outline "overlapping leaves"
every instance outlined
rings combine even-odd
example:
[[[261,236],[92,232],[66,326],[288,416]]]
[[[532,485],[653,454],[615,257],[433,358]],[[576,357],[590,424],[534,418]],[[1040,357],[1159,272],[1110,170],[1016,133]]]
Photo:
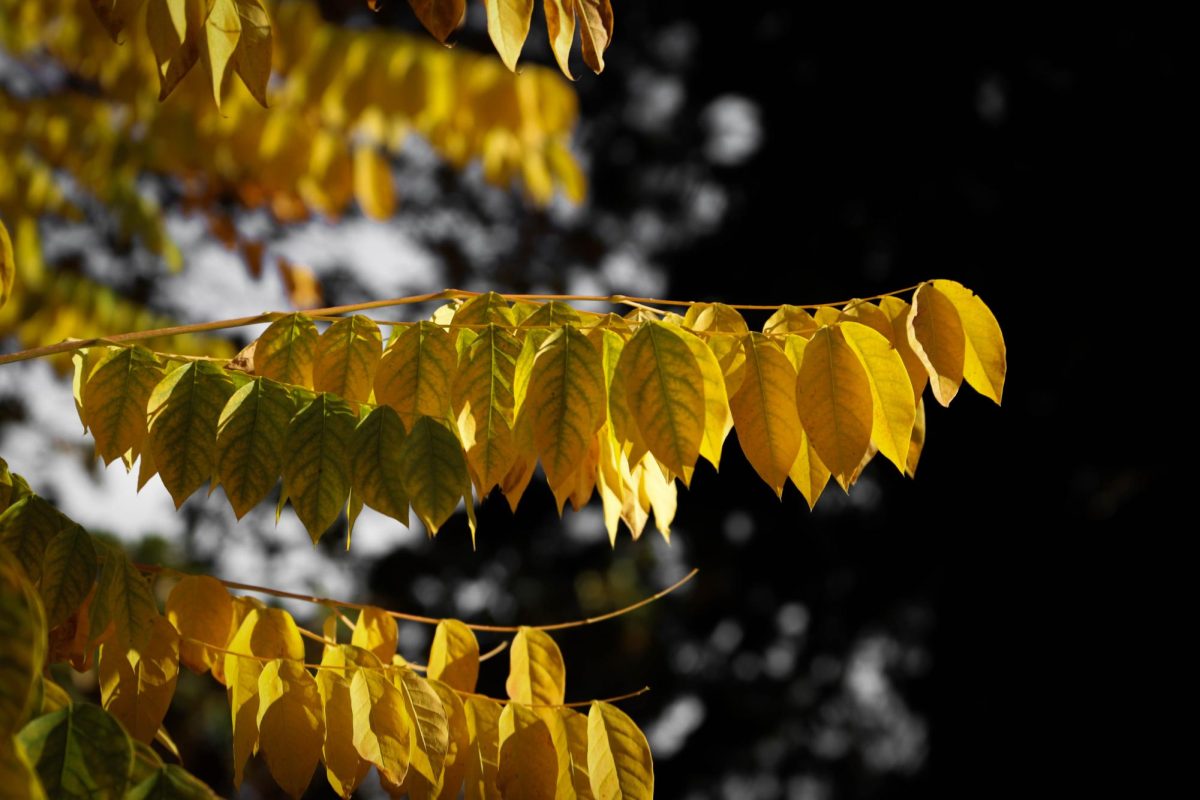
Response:
[[[560,508],[568,501],[577,509],[598,492],[611,538],[622,521],[637,538],[652,515],[665,535],[676,507],[675,478],[688,484],[701,459],[717,467],[726,437],[733,429],[748,460],[778,496],[790,481],[814,505],[831,478],[847,491],[877,452],[908,476],[914,474],[925,437],[923,391],[928,384],[936,401],[947,405],[964,380],[996,403],[1001,399],[1006,366],[1003,337],[992,314],[976,295],[951,280],[922,283],[909,303],[895,296],[814,310],[783,305],[754,332],[735,309],[717,304],[693,304],[685,317],[636,310],[625,317],[576,311],[557,300],[541,305],[485,293],[443,308],[429,321],[399,325],[385,348],[376,323],[363,317],[343,318],[323,333],[303,314],[282,315],[229,369],[204,361],[177,363],[136,349],[94,349],[79,359],[82,417],[95,431],[99,455],[132,461],[146,452],[178,504],[200,486],[221,484],[239,517],[267,496],[282,476],[282,501],[290,499],[315,542],[348,506],[352,520],[363,503],[406,524],[411,511],[434,534],[464,501],[474,530],[473,502],[498,488],[515,508],[539,461]]]

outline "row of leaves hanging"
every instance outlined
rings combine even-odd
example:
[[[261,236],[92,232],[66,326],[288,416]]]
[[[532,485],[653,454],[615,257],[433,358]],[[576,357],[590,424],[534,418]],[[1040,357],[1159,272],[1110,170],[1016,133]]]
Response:
[[[948,405],[964,381],[999,403],[1007,365],[1002,334],[991,312],[977,296],[954,281],[937,280],[916,287],[912,305],[896,296],[815,308],[780,306],[759,332],[751,331],[736,309],[722,304],[692,303],[684,316],[637,307],[625,317],[578,311],[561,302],[534,303],[489,293],[443,306],[426,322],[395,324],[386,349],[378,324],[364,316],[340,317],[321,334],[312,318],[298,312],[278,317],[256,341],[226,366],[202,360],[181,363],[138,347],[93,347],[76,355],[76,398],[81,418],[104,462],[141,460],[139,486],[157,473],[178,505],[203,485],[221,486],[239,518],[268,496],[282,476],[279,510],[289,500],[315,543],[346,509],[351,525],[364,504],[407,525],[410,508],[433,535],[464,500],[474,534],[473,493],[482,499],[498,487],[515,510],[539,463],[561,511],[568,499],[577,510],[598,491],[610,539],[622,520],[637,538],[652,514],[665,536],[676,507],[675,479],[689,484],[700,457],[718,468],[725,439],[732,428],[752,466],[778,496],[790,480],[812,506],[832,478],[847,491],[877,452],[909,476],[914,474],[925,436],[923,393],[927,383],[939,404]]]
[[[210,576],[182,576],[171,589],[160,615],[150,583],[118,547],[91,536],[4,468],[0,472],[0,630],[7,640],[0,685],[3,761],[50,796],[146,785],[169,796],[210,797],[210,792],[178,767],[165,767],[150,746],[154,740],[174,750],[162,723],[175,691],[181,664],[198,673],[210,673],[229,690],[236,784],[240,785],[247,760],[260,752],[272,776],[292,797],[303,795],[319,763],[336,792],[348,798],[374,766],[390,794],[426,798],[540,797],[653,797],[653,762],[645,736],[625,713],[605,700],[566,704],[566,670],[560,650],[545,630],[518,628],[509,648],[508,698],[500,701],[474,692],[482,659],[473,628],[457,620],[439,620],[425,666],[410,664],[397,653],[397,614],[362,605],[353,624],[332,604],[322,634],[302,630],[288,612],[230,592]],[[44,664],[68,659],[76,669],[89,669],[97,647],[102,709],[73,703],[65,691],[41,674]],[[320,663],[306,663],[304,636],[322,643]],[[353,628],[348,642],[339,642],[339,620]]]

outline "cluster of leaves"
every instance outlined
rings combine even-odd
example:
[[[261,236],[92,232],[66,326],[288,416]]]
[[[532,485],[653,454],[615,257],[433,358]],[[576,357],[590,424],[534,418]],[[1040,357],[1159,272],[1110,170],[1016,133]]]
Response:
[[[4,726],[2,762],[6,777],[17,779],[12,796],[122,796],[132,786],[132,796],[206,797],[212,794],[179,767],[165,766],[150,746],[155,740],[174,750],[162,724],[176,689],[180,663],[199,674],[210,673],[229,690],[236,784],[250,756],[261,753],[273,777],[291,796],[301,796],[320,762],[334,790],[348,798],[374,765],[391,794],[427,798],[531,797],[652,797],[654,768],[646,738],[626,714],[607,702],[565,704],[565,665],[557,645],[543,629],[520,628],[512,641],[506,701],[474,693],[482,657],[472,628],[456,620],[439,620],[426,666],[411,665],[397,653],[397,615],[375,607],[361,607],[349,642],[338,643],[339,611],[331,604],[323,636],[300,629],[289,613],[244,596],[233,597],[221,582],[209,576],[185,576],[173,585],[160,615],[151,586],[120,548],[94,538],[2,467],[0,478],[0,627],[6,642],[0,677],[0,721]],[[41,674],[44,664],[68,659],[77,670],[89,669],[97,647],[102,709],[72,702],[65,691]],[[306,664],[303,635],[323,643],[320,664]],[[574,709],[589,704],[587,715]]]
[[[321,334],[314,319],[298,312],[282,316],[225,368],[205,360],[181,362],[139,347],[95,347],[76,354],[76,398],[81,419],[106,463],[121,457],[129,469],[141,457],[140,486],[157,472],[178,505],[204,484],[221,485],[239,518],[263,500],[283,477],[278,509],[289,500],[315,543],[347,507],[351,525],[364,504],[407,524],[409,507],[433,534],[464,500],[474,533],[472,487],[481,500],[498,486],[515,510],[539,463],[561,511],[568,499],[577,510],[598,491],[612,540],[622,520],[636,539],[652,514],[665,536],[676,506],[675,478],[689,484],[701,456],[717,468],[725,438],[733,428],[750,463],[779,496],[789,479],[813,505],[832,478],[847,491],[878,451],[904,473],[913,475],[925,436],[922,394],[928,382],[938,403],[949,404],[963,380],[999,403],[1006,361],[1002,332],[979,297],[952,280],[921,283],[909,303],[894,296],[808,310],[781,306],[756,333],[736,310],[723,304],[692,303],[683,316],[638,306],[625,317],[578,311],[559,301],[538,303],[486,293],[442,306],[428,322],[396,323],[386,348],[377,322],[360,315],[338,318]]]
[[[123,652],[144,686],[161,685],[166,677],[138,664],[148,629],[158,615],[151,587],[118,546],[93,537],[43,499],[32,493],[25,481],[0,460],[0,634],[5,641],[0,663],[0,779],[5,797],[39,800],[49,797],[212,798],[210,790],[178,766],[165,764],[149,743],[156,738],[171,750],[174,744],[157,723],[142,737],[132,725],[156,713],[127,695],[104,710],[86,703],[73,703],[69,693],[43,673],[46,665],[67,659],[78,669],[89,669],[97,645],[104,643],[101,652]]]
[[[274,61],[270,111],[262,109],[247,91],[231,87],[220,110],[213,106],[208,85],[184,80],[167,104],[147,89],[158,67],[146,43],[137,36],[117,47],[82,0],[0,0],[0,45],[34,66],[46,54],[68,71],[72,81],[50,84],[30,98],[5,94],[0,113],[0,210],[18,236],[28,239],[26,258],[38,257],[35,219],[46,214],[76,220],[100,208],[113,217],[120,238],[137,240],[176,269],[182,260],[164,227],[160,207],[137,188],[145,174],[173,176],[182,207],[208,214],[215,230],[228,227],[228,207],[265,208],[280,222],[296,222],[315,212],[336,219],[355,201],[369,217],[390,218],[398,202],[388,155],[400,151],[409,132],[425,137],[439,154],[458,169],[480,158],[486,180],[505,187],[518,180],[531,200],[545,205],[559,190],[576,203],[586,195],[586,179],[568,144],[578,113],[575,92],[548,69],[533,67],[513,75],[493,58],[443,47],[398,32],[349,31],[323,21],[312,3],[284,3],[273,16]],[[107,4],[112,20],[168,8],[167,2]],[[262,243],[222,237],[241,247],[251,265],[261,260]]]

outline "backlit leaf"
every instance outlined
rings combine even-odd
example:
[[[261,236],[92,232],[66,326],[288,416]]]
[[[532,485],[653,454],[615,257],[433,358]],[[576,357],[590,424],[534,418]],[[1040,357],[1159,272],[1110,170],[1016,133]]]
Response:
[[[438,695],[447,718],[448,742],[441,779],[431,792],[426,792],[426,787],[419,788],[410,782],[410,790],[415,800],[427,797],[436,797],[440,800],[451,800],[458,797],[466,774],[470,740],[465,707],[457,692],[446,684],[436,680],[429,680],[429,684]],[[411,781],[415,772],[411,771],[405,782]]]
[[[6,304],[12,292],[16,274],[16,267],[12,244],[8,231],[1,219],[0,222],[0,309]]]
[[[440,681],[455,689],[466,692],[474,692],[479,670],[479,645],[473,631],[460,621],[452,619],[443,619],[438,622],[434,635],[430,653],[427,673],[429,678]]]
[[[935,399],[943,406],[948,406],[958,392],[963,376],[966,352],[966,338],[960,316],[953,302],[933,283],[925,282],[914,293],[911,315],[908,321],[909,342],[927,370]]]
[[[504,64],[512,71],[516,71],[516,64],[530,27],[533,9],[534,0],[485,0],[489,35]]]
[[[140,650],[122,651],[118,643],[110,642],[100,647],[99,676],[103,707],[119,720],[132,737],[148,744],[153,741],[164,719],[174,693],[178,677],[180,635],[164,617],[156,616],[151,627],[152,632],[146,645]]]
[[[221,103],[221,88],[225,75],[238,44],[241,34],[241,20],[235,0],[208,0],[208,9],[200,49],[201,59],[210,74],[214,101],[219,109]]]
[[[350,681],[347,677],[332,670],[325,669],[318,671],[316,679],[321,696],[325,726],[325,732],[322,747],[322,759],[326,768],[327,779],[336,792],[344,798],[350,797],[369,771],[370,763],[361,758],[354,746],[354,731],[353,712],[350,693]]]
[[[69,799],[120,798],[124,796],[134,751],[132,743],[116,719],[98,707],[80,703],[35,719],[22,729],[18,737],[27,757],[33,765],[48,797]]]
[[[582,53],[585,62],[597,75],[604,70],[603,54],[611,42],[613,31],[613,13],[610,0],[574,0],[580,31]]]
[[[724,442],[734,424],[730,409],[726,379],[716,355],[710,348],[711,343],[685,333],[683,337],[695,357],[702,376],[705,407],[705,422],[704,433],[700,446],[700,455],[708,460],[715,468],[719,468],[719,461]]]
[[[465,0],[409,0],[409,4],[422,24],[435,38],[444,43],[447,39],[457,28],[465,15],[466,5]]]
[[[4,550],[0,549],[0,639],[4,644],[3,655],[0,659],[0,736],[9,737],[23,724],[28,714],[34,710],[35,693],[46,656],[47,625],[36,592],[17,564]]]
[[[883,455],[895,464],[901,472],[905,471],[916,412],[911,390],[911,384],[902,359],[888,338],[873,328],[854,322],[847,321],[839,324],[839,328],[845,340],[858,356],[867,374],[871,391],[873,418],[871,440]]]
[[[571,770],[572,785],[578,800],[594,800],[591,788],[587,753],[588,745],[588,717],[571,708],[557,709],[563,720],[567,736]]]
[[[469,740],[464,788],[466,800],[497,800],[500,796],[497,778],[499,754],[499,721],[502,711],[501,705],[490,699],[479,697],[467,697],[464,703],[467,719]]]
[[[498,721],[499,753],[496,782],[502,796],[507,800],[554,800],[557,796],[559,764],[552,734],[547,722],[532,709],[517,703],[510,703],[504,707]]]
[[[232,381],[221,369],[208,362],[200,361],[186,364],[171,371],[155,387],[148,402],[149,424],[149,449],[160,476],[178,508],[194,491],[210,481],[216,473],[217,459],[217,426],[223,408],[234,391]]]
[[[331,392],[353,403],[364,403],[368,401],[373,386],[375,373],[381,357],[381,335],[377,325],[370,319],[358,314],[335,322],[319,337],[313,369],[313,385],[316,392]]]
[[[113,348],[107,357],[93,369],[85,390],[84,420],[95,441],[97,452],[107,465],[129,451],[136,455],[142,449],[147,433],[147,406],[151,392],[164,375],[163,367],[152,353],[140,347]]]
[[[16,501],[0,515],[0,546],[8,550],[32,583],[41,580],[45,551],[51,539],[61,531],[73,527],[74,523],[43,498],[36,495],[28,495]]]
[[[351,639],[351,645],[373,652],[383,663],[389,662],[396,651],[398,638],[397,620],[382,609],[375,607],[368,607],[360,610]]]
[[[622,377],[629,409],[642,438],[652,454],[672,472],[687,478],[697,459],[704,434],[705,404],[701,370],[684,337],[677,330],[663,323],[651,321],[643,325],[624,347],[616,371]]]
[[[160,767],[151,775],[132,788],[126,796],[126,800],[208,800],[216,797],[211,789],[181,767],[174,764],[167,764]]]
[[[206,8],[202,0],[150,0],[147,4],[146,25],[147,35],[157,62],[160,81],[159,101],[167,98],[200,58],[200,32],[203,27]]]
[[[796,397],[798,415],[806,433],[819,457],[846,490],[853,481],[862,459],[870,443],[873,420],[873,412],[869,380],[858,358],[836,328],[824,327],[814,334],[806,347],[797,380]]]
[[[407,429],[411,431],[419,416],[431,416],[439,419],[447,417],[450,406],[452,380],[458,363],[453,338],[442,328],[430,322],[422,321],[403,330],[383,355],[376,373],[374,386],[377,403],[390,405],[399,413]]]
[[[365,215],[376,220],[386,220],[391,218],[395,211],[396,205],[395,191],[390,164],[385,155],[371,145],[360,145],[354,149],[353,158],[354,196]]]
[[[599,800],[647,800],[654,795],[654,770],[649,746],[643,733],[623,711],[607,703],[597,701],[592,703],[588,716],[588,751],[589,775],[593,794]]]
[[[262,107],[267,107],[267,88],[271,72],[273,35],[270,18],[261,0],[235,0],[241,26],[241,33],[232,57],[232,65],[251,94]]]
[[[354,745],[363,759],[372,763],[379,769],[381,775],[393,784],[401,785],[409,768],[410,746],[412,733],[403,696],[398,688],[379,671],[363,669],[355,672],[351,680],[350,691],[353,713]]]
[[[358,420],[348,403],[333,394],[321,393],[295,415],[288,427],[286,449],[288,456],[283,465],[283,491],[315,544],[338,517],[346,503],[350,488],[350,454],[348,449]]]
[[[321,757],[325,734],[323,706],[316,682],[313,677],[299,662],[275,659],[264,666],[259,677],[259,706],[257,720],[261,751],[273,778],[291,796],[298,798],[303,794]]]
[[[400,454],[406,435],[405,427],[396,411],[389,406],[380,405],[358,423],[351,440],[351,481],[354,493],[369,506],[407,526],[409,500],[404,487]]]
[[[49,540],[44,555],[41,579],[39,586],[49,628],[53,629],[64,622],[79,606],[91,590],[98,572],[97,556],[90,536],[81,526],[75,525],[60,531]]]
[[[452,407],[481,499],[503,479],[517,458],[513,432],[515,403],[513,385],[516,363],[522,344],[514,337],[493,323],[488,323],[469,346],[461,361],[453,383]]]
[[[130,560],[120,545],[99,540],[92,540],[100,546],[97,555],[108,564],[108,570],[101,564],[96,597],[92,605],[93,634],[98,634],[104,629],[98,625],[101,620],[110,620],[115,626],[116,642],[125,649],[140,649],[146,645],[151,636],[155,619],[159,616],[156,601],[149,582]]]
[[[915,399],[919,400],[929,380],[924,364],[913,350],[908,336],[908,322],[912,309],[911,305],[902,299],[894,296],[887,296],[880,299],[880,308],[889,319],[892,326],[891,340],[903,360],[911,382]]]
[[[509,698],[518,703],[545,705],[562,705],[565,697],[565,667],[560,650],[551,637],[543,631],[522,627],[514,639],[510,649],[510,667],[506,688]]]
[[[236,515],[240,519],[267,496],[276,484],[283,468],[286,436],[295,406],[292,394],[282,385],[266,378],[256,378],[233,393],[220,414],[217,429],[217,470],[218,478]]]
[[[539,350],[531,371],[530,386],[520,413],[530,415],[534,444],[551,488],[561,487],[569,482],[586,456],[592,438],[605,419],[604,400],[605,394],[600,353],[588,338],[573,326],[565,325],[546,339]]]
[[[997,403],[1001,402],[1006,372],[1006,349],[1002,332],[992,312],[975,293],[957,282],[949,280],[934,280],[931,284],[948,299],[958,313],[965,336],[965,356],[962,376],[977,391]]]
[[[767,484],[780,496],[800,447],[802,433],[796,405],[796,372],[781,348],[764,334],[748,333],[743,341],[745,357],[744,378],[730,402],[739,442],[747,459]]]
[[[726,383],[726,392],[730,397],[740,386],[745,356],[742,346],[742,341],[748,329],[744,319],[736,309],[722,303],[700,303],[689,306],[684,319],[684,326],[701,334],[700,338],[714,354]]]
[[[283,383],[309,388],[313,388],[313,364],[319,338],[314,322],[304,314],[292,313],[275,320],[257,340],[254,352],[254,364],[255,374]]]
[[[573,78],[569,68],[569,58],[575,32],[575,0],[545,0],[543,5],[550,45],[561,71],[569,78]]]
[[[403,443],[399,455],[402,483],[412,505],[413,511],[433,536],[454,512],[460,500],[465,500],[473,537],[474,533],[474,513],[470,479],[461,446],[453,433],[444,425],[430,417],[420,417]]]
[[[185,666],[201,674],[207,672],[222,655],[204,644],[223,649],[234,632],[234,601],[221,582],[209,576],[184,576],[173,588],[166,602],[166,616],[182,637],[179,645],[180,659]]]
[[[409,774],[418,773],[427,785],[436,786],[441,779],[449,741],[449,732],[447,716],[437,693],[425,679],[406,667],[399,667],[393,673],[393,682],[401,691],[407,716],[412,725],[410,731],[410,741]]]

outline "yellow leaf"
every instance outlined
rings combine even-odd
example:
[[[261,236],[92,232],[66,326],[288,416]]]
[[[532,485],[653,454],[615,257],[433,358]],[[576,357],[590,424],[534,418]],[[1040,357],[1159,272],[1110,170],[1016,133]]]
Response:
[[[237,47],[241,34],[241,20],[235,0],[208,0],[209,9],[204,26],[204,34],[201,40],[200,55],[210,75],[213,95],[217,108],[221,106],[221,87],[231,60]]]
[[[256,378],[239,389],[231,396],[221,412],[217,428],[217,475],[237,518],[241,518],[266,497],[278,481],[283,468],[286,437],[295,406],[292,394],[282,385],[266,378]]]
[[[451,382],[457,367],[457,358],[453,338],[443,329],[434,323],[424,321],[403,330],[383,355],[376,373],[374,387],[377,402],[391,406],[399,413],[407,429],[411,431],[419,416],[447,418],[450,406]]]
[[[606,528],[611,544],[615,546],[618,524],[621,517],[625,496],[631,489],[622,476],[629,471],[623,453],[606,423],[600,434],[600,449],[596,483],[601,499]]]
[[[504,800],[556,800],[559,774],[559,761],[552,734],[546,718],[541,717],[532,709],[518,703],[510,703],[504,707],[498,721],[499,753],[496,783]]]
[[[149,423],[148,428],[149,450],[159,474],[178,508],[198,488],[211,480],[217,472],[217,426],[223,408],[234,391],[232,382],[220,368],[208,362],[199,361],[180,366],[165,376],[153,389],[148,402]]]
[[[538,352],[531,371],[529,390],[520,413],[530,415],[534,444],[552,490],[568,486],[586,456],[592,438],[603,422],[605,393],[600,353],[588,338],[572,325],[564,325],[545,340]]]
[[[565,697],[565,667],[560,650],[551,637],[543,631],[522,627],[514,639],[510,651],[510,669],[506,684],[508,697],[517,703],[545,705],[562,705]]]
[[[465,501],[471,532],[474,540],[475,523],[471,484],[464,455],[459,441],[446,425],[430,417],[422,416],[416,422],[400,449],[399,458],[403,487],[412,505],[413,510],[432,535],[436,535],[437,531],[454,512],[460,500]]]
[[[781,497],[789,472],[797,457],[801,443],[801,430],[796,401],[796,372],[781,348],[763,334],[749,332],[743,341],[745,357],[745,376],[730,403],[739,442],[747,459],[767,484]]]
[[[8,231],[1,219],[0,222],[0,309],[6,304],[12,293],[16,274],[16,267],[12,244]]]
[[[426,680],[407,667],[401,666],[392,671],[392,681],[401,691],[407,716],[411,725],[410,732],[409,775],[419,774],[423,782],[435,787],[441,780],[449,741],[449,732],[447,716],[437,693]]]
[[[503,707],[491,699],[479,697],[467,697],[464,704],[466,715],[469,739],[464,788],[466,800],[500,800],[497,778],[499,755],[499,720]]]
[[[962,377],[978,392],[1000,405],[1006,373],[1006,349],[1002,332],[992,312],[975,293],[957,282],[949,280],[935,280],[930,283],[948,299],[958,313],[965,337],[965,354]]]
[[[530,27],[533,9],[533,0],[485,0],[489,35],[504,64],[512,71],[516,71],[516,64]]]
[[[598,75],[604,68],[603,55],[611,42],[613,31],[613,15],[610,0],[574,0],[580,25],[581,47],[585,63]]]
[[[326,767],[327,779],[336,792],[344,798],[349,798],[365,777],[371,764],[361,758],[354,746],[353,712],[350,695],[350,681],[343,675],[331,669],[323,669],[317,672],[317,684],[321,695],[325,727],[325,734],[322,749],[322,759]]]
[[[707,343],[698,337],[683,333],[683,337],[695,357],[702,376],[705,407],[705,422],[704,433],[700,446],[700,455],[708,460],[715,468],[719,469],[719,461],[724,442],[733,425],[728,396],[726,378],[719,361],[711,347],[711,338]],[[739,380],[743,367],[739,367]]]
[[[602,358],[605,380],[608,387],[608,422],[609,432],[617,449],[625,454],[636,463],[647,450],[629,409],[625,380],[622,373],[617,369],[626,341],[620,334],[605,329],[602,333]]]
[[[474,692],[479,670],[479,646],[473,631],[460,621],[452,619],[443,619],[437,624],[430,653],[427,673],[430,679],[441,681],[455,689],[465,692]]]
[[[273,41],[271,20],[261,0],[235,0],[241,27],[241,33],[232,57],[233,67],[251,94],[262,107],[267,108],[267,88],[271,72]]]
[[[393,518],[407,526],[409,499],[403,487],[403,473],[399,455],[406,436],[404,425],[396,411],[389,406],[382,405],[377,407],[357,425],[351,441],[351,479],[353,491],[362,501],[376,510]]]
[[[121,651],[119,645],[111,641],[101,646],[99,664],[99,677],[103,707],[118,719],[133,738],[148,744],[152,742],[166,714],[175,690],[178,674],[180,636],[173,626],[161,616],[156,616],[153,621],[152,632],[147,645],[140,650]]]
[[[513,433],[515,401],[513,390],[516,362],[523,346],[515,337],[489,322],[468,347],[453,381],[452,406],[480,498],[485,497],[489,491],[503,480],[517,458],[516,446]]]
[[[569,58],[575,31],[575,15],[574,0],[544,0],[544,11],[550,44],[558,64],[564,75],[573,80],[569,67]]]
[[[335,395],[321,393],[295,415],[288,427],[285,450],[288,456],[283,465],[283,496],[288,498],[315,545],[337,518],[347,501],[350,489],[350,455],[348,449],[356,426],[356,418],[350,406]]]
[[[268,607],[259,599],[247,596],[232,597],[232,622],[230,628],[225,637],[225,648],[240,628],[242,623],[252,609],[264,610]],[[230,684],[229,677],[225,673],[225,666],[226,660],[223,654],[217,654],[211,666],[211,673],[217,681],[228,688]]]
[[[891,319],[880,307],[864,300],[855,299],[849,302],[842,310],[838,318],[838,322],[849,320],[869,327],[882,335],[894,346],[894,331]]]
[[[173,588],[166,601],[166,617],[180,634],[180,660],[190,669],[203,675],[223,656],[205,644],[224,649],[231,635],[234,618],[233,599],[221,582],[211,576],[185,576]]]
[[[351,645],[373,652],[382,662],[388,662],[395,653],[398,639],[398,630],[396,620],[384,610],[376,607],[368,607],[360,610],[351,639]]]
[[[411,726],[400,690],[388,680],[380,670],[359,669],[352,677],[350,687],[353,717],[354,744],[360,756],[377,767],[381,775],[393,784],[402,784],[409,767]]]
[[[797,379],[796,398],[798,415],[818,456],[845,490],[856,478],[859,465],[870,444],[873,415],[870,385],[865,371],[858,358],[836,328],[824,327],[815,333],[806,348]]]
[[[362,144],[354,149],[353,158],[354,193],[359,206],[367,216],[377,220],[386,220],[391,218],[395,211],[396,205],[395,190],[389,161],[377,148],[368,144]]]
[[[933,283],[925,282],[914,292],[912,312],[908,321],[908,333],[911,346],[926,368],[935,399],[943,406],[948,406],[958,391],[963,377],[966,348],[966,337],[958,311],[949,298]]]
[[[740,386],[745,357],[741,342],[748,330],[744,319],[736,309],[721,303],[700,303],[689,306],[684,319],[684,325],[691,330],[706,334],[701,337],[711,350],[720,366],[725,382],[726,395],[732,396]]]
[[[267,663],[259,676],[259,706],[257,720],[261,750],[273,778],[292,797],[299,798],[304,792],[321,757],[325,733],[323,706],[316,681],[301,663],[277,659]]]
[[[163,367],[153,353],[139,347],[111,348],[109,354],[92,371],[84,389],[84,424],[91,431],[95,441],[97,453],[107,465],[127,452],[140,453],[147,435],[146,413],[150,394],[165,373]]]
[[[905,472],[916,413],[911,384],[901,356],[888,339],[874,328],[855,322],[845,321],[838,326],[845,340],[858,357],[866,372],[870,386],[873,414],[871,441],[885,457],[894,463],[901,472]]]
[[[467,771],[470,736],[467,723],[465,707],[457,692],[445,683],[430,679],[429,684],[436,692],[446,713],[449,736],[442,777],[435,788],[437,792],[422,796],[418,790],[414,795],[414,800],[418,800],[422,797],[437,797],[441,800],[452,800],[458,797]]]
[[[588,717],[572,709],[564,708],[558,710],[564,722],[567,738],[573,788],[578,800],[594,800],[590,782],[587,752],[588,748]]]
[[[673,519],[677,505],[677,495],[674,482],[663,470],[660,464],[650,456],[645,456],[632,472],[632,480],[636,483],[639,509],[653,509],[656,528],[669,543],[670,524]],[[638,539],[638,533],[633,538]]]
[[[803,307],[791,305],[783,305],[770,316],[763,327],[763,332],[768,335],[776,336],[787,334],[796,334],[806,339],[810,338],[820,326],[810,313]]]
[[[928,381],[928,376],[924,364],[913,350],[908,335],[908,322],[912,308],[906,301],[894,296],[886,296],[880,299],[880,308],[889,319],[893,328],[890,338],[903,360],[913,388],[914,400],[919,402]]]
[[[925,410],[922,398],[918,400],[916,411],[916,418],[908,450],[905,473],[914,478],[925,439],[926,423]]]
[[[283,383],[313,389],[313,361],[319,337],[313,321],[304,314],[294,313],[283,316],[271,324],[257,340],[254,353],[255,374]]]
[[[260,698],[259,693],[259,678],[263,669],[261,659],[288,659],[301,662],[304,654],[303,642],[293,619],[285,610],[271,608],[252,608],[248,612],[226,648],[230,651],[224,658],[224,674],[229,688],[233,734],[235,785],[240,786],[244,767],[250,756],[259,749],[260,736],[257,724]]]
[[[616,372],[622,378],[632,419],[650,452],[673,473],[683,476],[686,484],[699,454],[700,444],[704,436],[705,408],[702,374],[696,359],[682,334],[674,328],[660,322],[651,321],[644,324],[623,348]]]
[[[370,319],[359,314],[334,322],[318,339],[313,369],[313,387],[318,392],[331,392],[353,403],[365,403],[369,400],[377,367],[381,358],[381,335],[377,325]]]
[[[632,720],[621,710],[607,703],[597,701],[592,703],[588,716],[588,751],[589,773],[593,795],[599,800],[648,800],[654,795],[654,774],[652,757],[645,736]]]
[[[147,34],[158,65],[160,84],[159,101],[165,100],[200,58],[200,30],[204,27],[206,8],[203,0],[148,0],[146,19]]]
[[[453,325],[462,326],[466,325],[482,327],[493,323],[503,328],[515,325],[516,319],[511,306],[504,297],[495,292],[488,292],[469,298],[454,311],[451,321]]]
[[[465,0],[409,0],[410,5],[423,26],[436,38],[441,42],[445,43],[450,34],[454,32],[462,21],[465,14],[466,6]]]

